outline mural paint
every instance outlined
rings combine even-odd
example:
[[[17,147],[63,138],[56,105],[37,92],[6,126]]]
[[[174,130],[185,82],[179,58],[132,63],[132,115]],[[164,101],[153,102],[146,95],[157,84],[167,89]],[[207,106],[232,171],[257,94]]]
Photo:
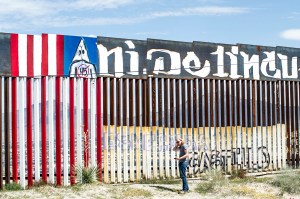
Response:
[[[64,75],[67,76],[74,77],[91,78],[95,78],[98,70],[99,69],[98,64],[98,56],[96,42],[96,38],[82,37],[68,36],[64,36]]]
[[[127,77],[128,75],[132,77],[144,77],[148,75],[159,77],[202,78],[219,78],[234,79],[243,78],[261,80],[281,79],[282,80],[294,80],[299,78],[299,71],[300,65],[299,61],[300,57],[299,49],[289,48],[260,46],[241,44],[236,45],[202,42],[196,41],[192,43],[184,42],[160,40],[148,39],[147,42],[123,39],[98,37],[97,44],[99,52],[99,64],[101,69],[99,75],[112,75],[116,77]]]

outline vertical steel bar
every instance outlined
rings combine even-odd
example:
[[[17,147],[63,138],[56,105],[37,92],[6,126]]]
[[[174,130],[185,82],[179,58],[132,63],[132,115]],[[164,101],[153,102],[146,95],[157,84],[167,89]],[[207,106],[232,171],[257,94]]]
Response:
[[[212,146],[211,142],[212,138],[211,133],[211,112],[210,114],[211,110],[210,111],[211,107],[211,98],[210,94],[211,90],[210,85],[210,80],[207,80],[207,95],[208,101],[207,99],[208,106],[207,104],[208,119],[207,117],[208,124],[209,138],[210,142],[209,143],[209,148],[208,146],[210,153],[210,159],[212,156]],[[208,165],[209,168],[212,165]]]
[[[138,135],[140,135],[136,138],[138,138],[138,143],[140,143],[140,147],[142,142],[141,141],[142,129],[143,113],[143,109],[142,105],[143,103],[142,98],[143,96],[142,87],[143,89],[142,85],[143,87],[142,81],[143,80],[139,79],[139,130]],[[141,149],[143,148],[139,147],[138,147],[140,154],[139,153],[140,160],[139,167],[141,167]],[[138,181],[139,181],[141,177],[138,177]],[[141,169],[138,170],[141,171]],[[145,169],[144,167],[143,170]]]
[[[249,147],[248,142],[249,138],[248,125],[248,87],[247,80],[244,80],[244,92],[245,96],[244,101],[245,105],[244,103],[244,108],[245,114],[244,112],[245,118],[245,127],[246,139],[247,140],[243,141],[247,143],[244,145],[246,147],[244,153],[247,158],[247,161],[245,158],[245,162],[247,162],[247,170],[249,173],[250,169],[250,163],[251,159],[250,159],[251,157],[249,151]]]
[[[70,104],[69,112],[70,116],[70,184],[73,185],[75,184],[75,170],[74,172],[75,164],[75,116],[75,104],[74,85],[74,78],[70,78],[69,98]],[[101,170],[99,171],[102,172]],[[100,169],[102,168],[98,168]]]
[[[240,132],[239,136],[240,140],[239,151],[239,158],[240,156],[239,161],[240,159],[239,163],[242,170],[243,169],[245,162],[243,154],[244,153],[243,148],[243,133],[244,135],[243,128],[243,105],[242,103],[243,99],[242,90],[243,92],[242,85],[242,81],[244,81],[240,79],[239,82],[239,108],[240,124]]]
[[[217,132],[216,125],[217,120],[216,116],[217,118],[216,114],[217,116],[216,110],[217,112],[216,107],[216,82],[214,81],[217,81],[213,79],[212,82],[213,83],[212,88],[212,99],[213,97],[212,101],[213,105],[212,104],[213,110],[213,114],[212,112],[213,116],[213,142],[212,147],[213,145],[212,149],[214,157],[215,156],[217,155],[217,135],[216,130]],[[214,168],[217,169],[217,161],[215,161],[215,163]]]
[[[290,86],[291,82],[289,80],[288,83],[288,97],[287,95],[288,99],[288,117],[289,121],[288,121],[289,137],[289,158],[288,163],[289,161],[289,166],[293,166],[292,163],[293,163],[292,160],[292,142],[291,133],[292,135],[291,126],[292,126],[291,123],[291,111],[292,113],[291,106],[291,84]]]
[[[260,125],[261,133],[260,131],[261,137],[261,155],[260,153],[261,157],[261,171],[263,171],[263,107],[262,109],[263,104],[262,99],[263,101],[262,96],[262,81],[259,82],[260,88]]]
[[[266,136],[266,146],[267,150],[269,149],[268,142],[269,131],[268,130],[268,90],[267,86],[268,82],[266,81],[264,82],[265,96],[265,120]],[[267,163],[268,166],[269,164],[269,162],[265,162]]]
[[[56,182],[58,186],[60,186],[62,185],[61,176],[61,119],[60,114],[61,110],[60,106],[61,90],[61,79],[60,77],[56,77]]]
[[[17,93],[17,78],[13,76],[12,81],[11,91],[12,99],[11,97],[12,101],[12,124],[12,147],[12,173],[13,181],[17,183],[18,181],[18,147],[17,142],[18,144],[17,133],[17,101],[18,97],[16,91]]]
[[[185,90],[184,97],[185,101],[184,102],[185,106],[184,104],[185,110],[185,127],[186,129],[185,128],[186,131],[184,139],[187,142],[185,143],[189,143],[190,140],[188,138],[188,131],[189,127],[188,125],[189,121],[188,110],[188,81],[186,78],[184,81],[184,89],[185,87],[184,92]]]
[[[296,91],[297,95],[297,118],[298,118],[297,122],[298,126],[297,129],[298,147],[297,151],[298,153],[297,152],[298,156],[297,167],[299,167],[300,161],[299,163],[300,159],[300,133],[299,135],[300,127],[300,96],[299,92],[300,92],[299,88],[300,90],[299,86],[299,82],[297,82],[297,89],[296,87],[297,93]]]
[[[219,133],[219,152],[217,153],[219,156],[218,158],[220,159],[219,164],[221,172],[223,168],[222,161],[222,148],[223,150],[222,141],[222,133],[223,135],[222,129],[221,112],[221,90],[222,92],[221,85],[221,81],[219,78],[218,83],[218,113],[219,131],[218,129]]]
[[[279,169],[279,165],[278,161],[280,157],[279,156],[278,145],[279,147],[278,138],[278,118],[277,114],[278,114],[277,110],[278,106],[277,101],[278,94],[277,89],[277,82],[274,82],[274,86],[273,90],[274,96],[273,94],[274,102],[274,111],[275,131],[276,131],[275,133],[276,137],[275,142],[277,142],[272,144],[273,148],[275,145],[276,151],[276,157],[275,168],[276,170]]]
[[[285,127],[284,131],[285,130],[284,134],[286,135],[285,137],[286,139],[281,141],[285,143],[286,144],[282,144],[286,146],[287,146],[287,141],[288,141],[287,137],[288,129],[287,131],[288,126],[287,121],[287,109],[286,100],[287,96],[286,91],[286,81],[283,81],[283,108],[284,120],[283,118],[285,126]],[[287,151],[286,152],[283,147],[283,151],[285,151],[285,153],[288,153],[286,154],[284,154],[285,159],[284,157],[283,159],[284,163],[282,164],[285,166],[287,162],[289,165],[289,160],[286,158],[290,158],[286,155],[289,154],[289,151]]]
[[[165,105],[164,94],[164,78],[161,78],[161,114],[162,114],[161,118],[161,122],[162,134],[160,134],[159,140],[160,144],[159,142],[160,148],[159,146],[160,154],[159,152],[160,156],[160,177],[164,177],[164,173],[163,156],[165,153],[164,143],[165,131],[165,108],[164,103]],[[165,169],[166,171],[166,168]]]
[[[2,92],[3,92],[3,77],[0,77],[0,190],[3,190],[3,166],[5,166],[1,163],[3,163],[3,156],[2,158],[3,150],[2,146],[3,144],[3,135],[5,132],[4,133],[2,126],[3,128],[2,122],[4,118],[2,116],[2,112],[3,108],[2,106],[4,98],[4,96]]]
[[[153,139],[154,135],[153,130],[153,100],[152,91],[153,87],[152,83],[152,77],[149,77],[148,85],[149,85],[148,89],[149,99],[148,103],[149,102],[147,106],[149,106],[149,121],[150,139],[151,146],[149,146],[154,148],[152,144],[153,144]],[[151,172],[153,169],[154,164],[153,163],[154,158],[153,157],[153,152],[151,157],[151,149],[148,149],[150,154],[150,157],[147,157],[149,163],[150,160],[150,164],[148,164],[148,171],[151,173],[148,173],[149,178],[151,176],[152,176]]]
[[[270,107],[270,127],[271,132],[270,137],[271,151],[269,152],[270,154],[270,165],[272,162],[272,168],[274,171],[274,156],[275,154],[273,152],[273,96],[272,81],[269,82],[269,86],[270,100],[269,99]]]
[[[232,175],[232,167],[233,163],[232,160],[233,156],[232,158],[233,152],[233,139],[232,124],[233,120],[232,115],[233,115],[232,113],[233,111],[232,102],[235,102],[233,101],[232,92],[232,80],[227,81],[229,82],[229,87],[228,85],[229,91],[228,90],[229,100],[229,120],[230,136],[230,143],[231,155],[230,160],[231,158],[230,165],[231,163],[230,168],[230,172]]]
[[[292,120],[293,124],[293,166],[296,167],[296,119],[295,121],[296,113],[296,107],[295,103],[296,99],[295,92],[295,81],[293,81],[292,84],[292,98],[293,104],[292,102],[293,118],[293,122]]]
[[[30,78],[26,78],[26,87],[27,93],[26,91],[27,107],[27,149],[27,171],[28,187],[32,186],[33,184],[33,178],[32,155],[32,107],[32,79]],[[34,106],[35,104],[34,109],[39,104],[35,103]],[[35,96],[36,99],[38,99],[38,96]],[[2,145],[1,141],[0,144]],[[36,86],[36,84],[33,85]]]
[[[153,156],[154,156],[154,176],[155,178],[158,173],[158,161],[157,156],[158,158],[157,151],[158,144],[159,138],[159,106],[159,85],[158,78],[155,78],[155,124],[156,128],[155,133],[155,145],[154,149],[155,149]]]
[[[180,137],[183,138],[182,129],[182,80],[180,79],[178,80],[179,94],[179,123],[180,133]]]
[[[10,126],[10,116],[9,118],[10,112],[10,98],[9,94],[10,86],[10,79],[12,78],[6,77],[4,81],[5,81],[4,86],[5,86],[4,90],[5,88],[4,96],[5,94],[4,103],[5,121],[5,184],[9,184],[10,182]]]
[[[196,83],[194,84],[196,84],[195,88],[196,96],[196,122],[197,132],[193,132],[197,134],[197,139],[194,140],[194,141],[196,148],[197,153],[201,152],[199,147],[201,142],[199,141],[201,140],[200,131],[199,126],[200,128],[199,113],[200,115],[199,99],[199,80],[200,79],[196,78]],[[199,171],[199,167],[198,165],[198,169]],[[195,171],[195,166],[194,169]],[[194,172],[197,173],[199,172]]]
[[[259,81],[255,80],[254,85],[254,90],[255,98],[254,96],[255,110],[255,123],[254,121],[255,131],[256,138],[255,143],[255,153],[256,159],[255,164],[256,164],[255,168],[258,172],[259,171],[259,167],[258,154],[258,146],[259,148],[258,141],[259,143],[258,134],[258,105],[258,92],[257,85],[258,87],[258,82]],[[254,150],[254,147],[253,148]]]
[[[107,120],[107,139],[109,144],[108,149],[109,153],[110,152],[112,151],[112,147],[114,147],[114,145],[113,142],[110,142],[111,136],[111,111],[110,113],[111,105],[111,94],[110,77],[107,77],[106,82],[107,105],[106,110],[107,108],[107,116],[106,114]],[[110,168],[110,172],[111,176],[110,182],[115,182],[113,181],[114,177],[114,172],[113,168]],[[103,173],[105,174],[104,179],[108,178],[109,177],[105,175],[107,174],[108,176],[108,167],[107,169],[106,167],[107,171]],[[113,156],[110,157],[111,161],[115,161]],[[104,165],[108,166],[108,159],[107,159],[107,163]],[[109,157],[104,157],[105,159],[108,158]],[[112,164],[109,165],[112,167]],[[113,146],[111,146],[112,144]]]
[[[238,134],[237,127],[238,129],[237,121],[238,123],[237,116],[237,102],[238,98],[237,93],[237,80],[235,80],[234,83],[234,111],[235,119],[234,117],[235,122],[234,120],[235,128],[235,151],[233,152],[234,154],[234,161],[235,167],[234,167],[235,169],[233,170],[236,170],[238,165],[236,164],[238,164],[237,159],[238,161],[237,157],[238,139]]]
[[[223,113],[224,117],[224,132],[222,133],[225,133],[225,153],[224,170],[226,175],[228,171],[227,159],[228,157],[227,158],[228,152],[228,144],[227,139],[228,141],[227,120],[227,88],[226,90],[227,85],[227,81],[225,80],[223,80],[223,96],[224,104],[223,108],[224,114]]]
[[[206,145],[206,138],[205,134],[206,136],[205,128],[206,124],[205,126],[206,120],[205,121],[206,115],[205,107],[206,109],[205,98],[205,80],[203,79],[201,79],[201,94],[202,102],[201,100],[202,104],[202,123],[203,131],[204,147],[204,151],[205,149],[204,154],[205,154],[207,146]]]
[[[64,182],[64,186],[66,186],[68,185],[69,165],[68,159],[69,153],[69,138],[68,133],[69,135],[69,131],[68,114],[68,96],[69,82],[69,78],[63,78],[63,111],[62,109],[63,113],[63,173],[64,179],[63,177]]]
[[[249,108],[250,114],[250,118],[251,134],[251,158],[250,163],[252,167],[252,172],[254,172],[254,148],[253,144],[254,140],[253,123],[253,96],[252,89],[253,83],[251,79],[249,83],[249,90],[250,90],[249,94],[250,110]],[[255,115],[257,115],[256,111],[255,110]],[[250,156],[250,153],[247,155]],[[256,108],[256,103],[255,106]]]
[[[171,79],[167,78],[167,92],[166,90],[167,96],[167,130],[165,139],[166,157],[166,176],[169,177],[170,177],[170,161],[175,161],[171,159],[170,158],[170,140],[171,130],[170,125],[171,121],[170,114],[170,80]],[[173,172],[173,169],[172,170]]]
[[[88,100],[88,80],[86,77],[83,81],[83,108],[84,124],[83,128],[84,138],[84,166],[86,167],[88,166],[89,158],[89,149],[88,145],[89,135],[88,128],[89,130],[89,124]]]
[[[123,116],[124,112],[123,101],[124,97],[123,96],[123,78],[120,78],[119,81],[119,97],[118,97],[120,105],[119,110],[120,114],[119,115],[120,126],[119,139],[119,149],[118,153],[120,154],[119,164],[119,167],[121,170],[119,174],[119,178],[121,175],[123,169],[123,180],[124,182],[125,180],[125,176],[127,179],[127,176],[125,170],[125,164],[128,162],[124,162],[127,160],[127,143],[124,139],[123,122]],[[121,159],[122,161],[122,155],[123,157],[123,163],[122,165]],[[120,181],[121,183],[122,179],[118,179],[119,183]],[[123,147],[123,151],[122,150]],[[126,147],[126,151],[125,149]],[[123,153],[123,155],[121,154]],[[123,165],[123,167],[121,166]]]

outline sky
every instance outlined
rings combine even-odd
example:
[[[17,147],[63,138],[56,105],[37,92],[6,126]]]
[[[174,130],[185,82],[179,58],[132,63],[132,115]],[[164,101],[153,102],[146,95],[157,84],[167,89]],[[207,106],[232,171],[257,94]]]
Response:
[[[0,32],[11,33],[38,34],[47,33],[68,35],[89,36],[93,37],[102,36],[119,38],[147,40],[146,38],[189,42],[198,41],[227,44],[249,44],[267,46],[282,46],[300,48],[300,1],[298,0],[221,0],[91,0],[50,0],[0,0]]]

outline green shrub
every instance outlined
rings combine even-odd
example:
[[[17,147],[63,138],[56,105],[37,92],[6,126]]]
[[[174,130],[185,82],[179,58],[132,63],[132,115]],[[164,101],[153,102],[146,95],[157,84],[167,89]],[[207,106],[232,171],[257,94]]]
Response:
[[[13,191],[17,190],[21,190],[22,189],[21,185],[15,182],[12,183],[6,184],[5,185],[5,190]]]
[[[75,168],[76,177],[78,185],[79,184],[87,184],[92,183],[96,181],[97,181],[98,176],[99,172],[99,170],[97,166],[92,166],[86,167],[79,165],[78,164]]]

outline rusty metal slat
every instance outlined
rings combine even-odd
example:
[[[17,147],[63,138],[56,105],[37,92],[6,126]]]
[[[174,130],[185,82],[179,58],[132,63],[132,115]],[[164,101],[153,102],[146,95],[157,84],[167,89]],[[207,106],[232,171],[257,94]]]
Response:
[[[189,143],[191,143],[193,147],[192,147],[194,152],[195,149],[194,148],[193,142],[194,144],[193,140],[194,141],[194,132],[195,134],[194,129],[194,107],[193,102],[194,104],[193,91],[193,80],[189,80],[190,82],[190,117],[192,133],[192,138],[191,138],[192,140],[189,140]]]
[[[297,134],[298,138],[298,160],[297,165],[299,168],[300,154],[300,138],[299,134],[300,128],[300,121],[299,123],[300,119],[300,96],[299,91],[300,93],[299,88],[299,82],[297,82],[297,103],[298,101],[297,106],[297,118],[298,118],[297,122],[298,126],[297,128],[298,136]]]
[[[3,144],[2,140],[3,134],[4,133],[2,129],[2,123],[3,119],[2,114],[3,95],[2,96],[3,77],[1,77],[0,80],[0,190],[3,190],[3,167],[2,162],[3,164],[2,157],[2,153],[3,155],[2,149],[3,151],[2,146],[2,142]]]
[[[280,146],[283,146],[282,133],[282,94],[281,81],[279,81],[278,84],[278,102],[279,112],[279,116],[280,132]],[[281,147],[280,148],[280,155],[281,153],[280,162],[280,166],[282,169],[283,165],[283,155],[282,151],[283,151]]]
[[[260,92],[259,90],[260,94],[260,100],[259,98],[260,102],[260,120],[261,136],[261,149],[263,146],[263,113],[262,115],[263,111],[263,107],[262,109],[263,104],[262,99],[263,101],[262,96],[262,81],[259,81],[260,89],[259,88]],[[261,171],[263,171],[263,150],[261,150],[261,167],[262,165]]]
[[[196,89],[195,87],[196,91],[196,123],[197,129],[198,139],[200,139],[200,134],[199,125],[200,127],[199,120],[199,115],[200,111],[199,102],[199,80],[197,77],[196,82]],[[196,140],[197,146],[198,148],[198,144],[199,140]]]
[[[242,93],[242,81],[240,78],[239,83],[239,107],[240,123],[240,148],[239,150],[240,154],[243,154],[242,149],[243,149],[242,145],[243,147],[243,109],[242,102],[243,98]],[[243,169],[245,163],[242,161],[244,161],[242,156],[241,159],[241,168]]]
[[[296,115],[295,115],[296,110],[295,99],[296,101],[295,90],[295,83],[293,80],[292,85],[292,97],[293,95],[292,99],[293,101],[292,105],[293,115],[293,128],[294,126],[293,131],[293,164],[295,168],[296,166],[296,124],[295,126],[296,121],[295,119]]]
[[[178,80],[179,94],[179,122],[180,134],[181,138],[183,138],[182,129],[182,83],[181,79]]]
[[[249,97],[250,105],[250,118],[251,134],[251,145],[252,161],[250,163],[252,167],[252,172],[254,172],[254,149],[253,144],[254,140],[253,121],[253,116],[252,118],[253,112],[253,95],[252,91],[253,92],[252,88],[253,84],[253,81],[251,80],[248,82],[250,83],[249,88],[250,86],[250,93]]]
[[[219,122],[219,138],[220,140],[219,139],[220,152],[219,150],[220,154],[220,160],[222,160],[222,134],[221,130],[222,126],[221,123],[222,125],[221,118],[221,81],[219,78],[218,83],[218,114],[219,118],[218,116]],[[222,161],[220,161],[220,167],[222,170]]]
[[[230,80],[228,81],[229,87],[228,85],[229,93],[229,118],[230,134],[230,142],[231,150],[231,154],[234,154],[232,153],[233,151],[233,139],[232,124],[233,119],[232,116],[233,115],[232,112],[232,80]],[[231,166],[231,171],[230,171],[232,174],[232,168]],[[231,165],[232,163],[232,162],[231,160]],[[232,159],[232,157],[230,158]]]
[[[213,129],[214,142],[213,145],[214,143],[214,147],[213,151],[215,152],[216,155],[217,148],[217,144],[216,129],[216,82],[214,81],[217,81],[213,79],[212,81],[213,85],[212,87],[213,101],[213,127],[214,131]],[[217,166],[217,161],[215,161],[215,170]]]
[[[10,182],[10,127],[9,129],[10,122],[9,118],[10,96],[9,98],[10,92],[9,93],[10,87],[10,79],[12,78],[5,77],[5,87],[4,96],[5,94],[4,102],[4,106],[5,124],[5,137],[4,135],[5,143],[5,184],[9,184]]]
[[[211,124],[210,117],[211,119],[210,112],[210,104],[211,100],[210,95],[211,88],[210,87],[210,80],[207,80],[207,94],[208,98],[207,103],[208,103],[207,108],[208,116],[207,121],[208,119],[208,124],[209,138],[210,142],[209,143],[209,150],[212,151],[212,148],[211,139],[212,141],[211,137],[212,139],[211,132]]]
[[[279,165],[278,167],[278,157],[279,159],[278,154],[279,154],[278,151],[278,125],[277,127],[278,120],[277,113],[278,115],[277,110],[277,82],[274,82],[273,92],[274,94],[274,112],[275,130],[276,140],[275,138],[276,143],[274,144],[273,143],[273,147],[275,145],[276,147],[276,154],[277,156],[275,164],[275,168],[278,169]]]
[[[189,121],[188,123],[189,119],[188,114],[188,81],[186,78],[184,81],[184,86],[185,90],[184,88],[185,93],[184,94],[185,104],[184,108],[185,106],[185,121],[186,135],[185,133],[186,137],[184,139],[187,143],[189,142],[188,137],[188,127],[189,127],[188,125]]]
[[[176,118],[177,117],[176,113],[177,115],[176,106],[177,108],[176,103],[176,95],[177,97],[176,90],[176,79],[173,79],[173,97],[172,95],[173,99],[173,126],[175,130],[175,135],[176,133],[176,127],[177,129],[176,121],[177,123]]]
[[[254,124],[256,128],[256,139],[255,144],[256,142],[256,148],[258,148],[258,141],[259,143],[258,134],[258,97],[257,99],[258,93],[257,87],[258,85],[257,80],[255,80],[254,85],[254,90],[255,98],[254,96],[255,106],[256,106],[255,109],[255,124]],[[259,165],[258,156],[258,150],[256,150],[256,160],[255,165],[256,163],[256,169],[259,171],[258,163]]]
[[[272,163],[272,168],[274,171],[274,159],[273,155],[274,157],[273,150],[273,96],[272,81],[269,82],[270,98],[270,118],[271,134],[270,138],[271,140],[271,148],[270,163]]]
[[[267,90],[268,92],[267,86],[268,82],[266,81],[265,80],[264,85],[265,93],[264,91],[265,95],[265,119],[266,135],[266,147],[268,150],[268,100],[267,96],[268,98],[268,94]]]
[[[235,119],[234,117],[235,121],[235,135],[236,141],[235,152],[237,151],[238,143],[238,138],[237,123],[237,83],[236,85],[237,81],[236,79],[234,82],[234,111]],[[234,164],[237,164],[237,158],[235,155]]]
[[[227,129],[227,99],[226,101],[227,97],[227,91],[226,89],[227,85],[227,81],[225,80],[223,80],[223,87],[224,91],[223,92],[224,108],[224,121],[225,133],[224,131],[225,135],[225,150],[226,148],[225,157],[225,163],[224,161],[225,167],[225,173],[229,172],[228,171],[227,160],[227,156],[228,150],[227,152],[228,147],[227,138],[228,140]]]
[[[283,111],[284,117],[285,131],[286,129],[285,133],[286,135],[287,131],[287,115],[286,110],[287,112],[286,101],[286,81],[283,81],[283,96],[282,94],[283,98]],[[286,143],[286,147],[287,145],[287,140],[283,140],[281,141]],[[285,160],[282,160],[286,162],[284,163],[287,163],[287,158],[288,158],[287,156]],[[287,153],[289,152],[287,151],[286,151]]]
[[[203,137],[205,145],[204,149],[206,150],[206,144],[205,125],[206,127],[205,122],[206,122],[205,119],[206,114],[205,109],[206,105],[205,107],[205,80],[203,79],[201,79],[201,94],[202,102],[201,100],[202,104],[202,121],[203,133]]]
[[[289,158],[288,162],[289,160],[289,164],[291,167],[292,155],[292,146],[291,131],[291,95],[290,91],[291,87],[290,85],[290,81],[288,81],[288,117],[289,121],[288,122],[289,130],[288,134],[289,132],[289,154],[290,154]]]
[[[247,162],[247,169],[249,172],[250,168],[250,158],[248,142],[248,137],[249,139],[248,135],[249,131],[248,133],[248,93],[247,80],[244,80],[244,91],[245,97],[244,101],[245,105],[244,103],[245,114],[244,112],[245,117],[245,121],[246,135],[246,149],[245,154],[247,154],[246,157],[248,157]],[[246,162],[246,159],[245,160]]]

